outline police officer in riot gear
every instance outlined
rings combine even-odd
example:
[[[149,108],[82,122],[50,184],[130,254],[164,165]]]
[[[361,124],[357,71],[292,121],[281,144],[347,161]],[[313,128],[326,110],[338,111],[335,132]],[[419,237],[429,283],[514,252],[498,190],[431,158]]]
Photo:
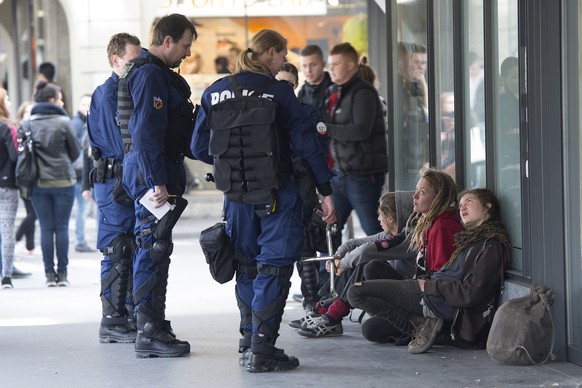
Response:
[[[190,343],[177,339],[165,317],[165,306],[170,258],[172,251],[172,230],[187,202],[182,197],[185,187],[184,155],[189,154],[188,139],[193,127],[193,106],[189,99],[191,90],[185,80],[171,69],[177,67],[183,59],[190,55],[191,44],[197,37],[196,29],[190,20],[183,15],[171,14],[160,19],[154,28],[152,42],[148,54],[128,63],[120,79],[118,97],[118,105],[121,127],[127,152],[123,162],[123,184],[127,192],[135,201],[136,226],[135,231],[137,246],[134,262],[134,301],[136,308],[137,335],[135,346],[136,356],[141,358],[156,357],[179,357],[190,353]],[[156,209],[173,199],[175,207],[159,220],[138,201],[145,196],[145,201],[152,201]]]
[[[99,338],[101,343],[129,343],[135,341],[136,332],[133,320],[132,279],[132,263],[135,246],[133,231],[134,223],[134,214],[133,201],[114,201],[115,188],[121,185],[121,164],[124,154],[117,114],[117,84],[124,65],[130,60],[138,56],[141,50],[139,38],[126,33],[118,33],[111,38],[107,48],[108,59],[113,71],[110,77],[94,91],[87,121],[88,135],[95,163],[91,176],[99,212],[99,225],[97,247],[104,255],[101,265],[101,285],[102,319],[99,331]]]
[[[214,173],[217,187],[225,192],[226,231],[242,257],[237,272],[236,296],[241,316],[240,332],[242,336],[239,345],[240,360],[249,372],[263,372],[295,369],[299,364],[297,358],[287,355],[275,346],[279,328],[290,285],[294,262],[300,259],[303,245],[302,201],[299,197],[297,183],[291,178],[290,155],[304,159],[313,174],[318,191],[323,195],[322,209],[324,222],[335,222],[335,211],[331,197],[330,172],[327,166],[324,153],[317,140],[317,133],[313,130],[315,123],[304,112],[289,83],[276,81],[274,77],[283,65],[287,51],[287,42],[277,31],[261,30],[252,40],[250,47],[239,55],[233,77],[226,77],[214,83],[203,94],[191,146],[193,154],[199,159],[214,166]],[[276,103],[275,127],[278,149],[266,149],[266,155],[277,155],[280,180],[271,197],[263,195],[269,192],[274,162],[266,159],[259,161],[260,149],[273,134],[268,134],[259,142],[253,141],[253,130],[237,121],[247,110],[242,109],[231,115],[232,123],[223,122],[230,112],[217,111],[224,100],[235,98],[243,101],[252,94]],[[240,126],[240,134],[233,134],[229,141],[230,132],[218,131],[219,126],[227,128]],[[255,117],[257,123],[268,121],[266,117]],[[233,180],[220,181],[225,175]],[[259,124],[254,130],[266,130]],[[251,170],[252,165],[264,167]],[[232,174],[223,173],[232,169]]]

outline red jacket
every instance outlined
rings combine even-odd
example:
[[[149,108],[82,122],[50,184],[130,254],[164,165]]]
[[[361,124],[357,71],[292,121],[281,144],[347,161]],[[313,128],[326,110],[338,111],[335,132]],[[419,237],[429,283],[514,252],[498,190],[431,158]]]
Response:
[[[436,217],[432,224],[427,231],[426,238],[426,248],[425,252],[426,270],[429,274],[438,271],[449,259],[456,248],[454,241],[454,235],[464,229],[459,220],[458,214],[456,209],[444,213]]]

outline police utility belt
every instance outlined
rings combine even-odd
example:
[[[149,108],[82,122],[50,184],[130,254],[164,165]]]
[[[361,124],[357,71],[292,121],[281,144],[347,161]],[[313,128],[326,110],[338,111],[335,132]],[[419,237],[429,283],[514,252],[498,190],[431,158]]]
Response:
[[[117,175],[119,171],[122,167],[122,162],[118,161],[113,157],[103,157],[98,160],[94,160],[94,171],[92,175],[92,183],[103,183],[113,178]]]

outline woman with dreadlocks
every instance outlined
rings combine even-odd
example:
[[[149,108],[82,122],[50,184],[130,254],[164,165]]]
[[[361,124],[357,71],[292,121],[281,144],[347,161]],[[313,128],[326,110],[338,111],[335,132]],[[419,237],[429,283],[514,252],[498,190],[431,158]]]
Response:
[[[504,270],[509,261],[509,251],[510,243],[501,221],[498,202],[493,193],[486,189],[467,190],[459,195],[459,213],[466,230],[455,235],[456,249],[446,264],[437,272],[421,279],[409,280],[372,280],[354,284],[348,292],[348,298],[351,304],[369,313],[383,317],[404,333],[412,333],[413,338],[408,347],[410,353],[424,353],[432,347],[436,336],[445,321],[451,322],[451,338],[461,346],[471,345],[481,346],[485,344],[500,290],[502,286]]]

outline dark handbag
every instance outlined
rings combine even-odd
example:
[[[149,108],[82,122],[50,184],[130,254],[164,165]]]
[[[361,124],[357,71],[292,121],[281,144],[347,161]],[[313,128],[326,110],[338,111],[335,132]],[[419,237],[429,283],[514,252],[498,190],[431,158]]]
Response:
[[[507,365],[539,365],[555,358],[553,354],[554,340],[554,327],[550,309],[554,299],[553,292],[544,286],[537,286],[529,295],[509,300],[500,306],[494,317],[488,338],[486,348],[490,357],[500,364]]]
[[[210,227],[201,231],[199,241],[211,274],[214,280],[221,284],[223,284],[233,279],[238,263],[235,257],[234,248],[230,239],[225,230],[226,223],[223,220]]]
[[[29,188],[35,183],[38,178],[38,167],[34,147],[34,143],[32,138],[30,129],[28,129],[19,131],[17,139],[18,143],[18,148],[19,154],[17,160],[15,173],[16,181],[16,185],[21,188]]]

